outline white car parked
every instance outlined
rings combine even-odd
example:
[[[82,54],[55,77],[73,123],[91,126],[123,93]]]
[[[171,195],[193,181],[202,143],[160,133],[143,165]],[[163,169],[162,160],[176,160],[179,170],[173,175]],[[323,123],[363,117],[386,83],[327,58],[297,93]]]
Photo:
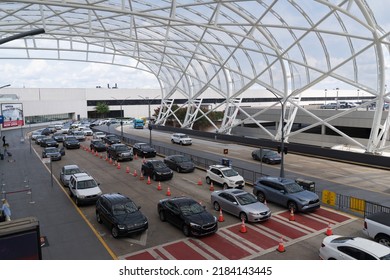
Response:
[[[363,238],[357,237],[348,237],[337,235],[330,235],[332,236],[325,237],[323,241],[319,250],[319,257],[324,260],[390,260],[390,248],[380,244],[374,241]]]
[[[243,188],[245,184],[244,178],[236,171],[232,168],[224,165],[211,165],[207,171],[206,180],[207,184],[211,184],[211,182],[213,182],[222,185],[224,189],[229,188]]]

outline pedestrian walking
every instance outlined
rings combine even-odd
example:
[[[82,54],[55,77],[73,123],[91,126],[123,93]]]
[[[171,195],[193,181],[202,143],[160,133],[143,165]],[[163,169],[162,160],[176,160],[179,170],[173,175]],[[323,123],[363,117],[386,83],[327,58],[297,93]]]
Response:
[[[2,212],[5,217],[5,221],[11,221],[11,213],[10,206],[6,199],[2,199],[2,209],[1,207]]]

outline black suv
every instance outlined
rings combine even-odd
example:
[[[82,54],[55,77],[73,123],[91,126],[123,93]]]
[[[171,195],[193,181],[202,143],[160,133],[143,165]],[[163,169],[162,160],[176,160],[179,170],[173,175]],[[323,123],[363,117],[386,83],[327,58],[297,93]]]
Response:
[[[146,143],[135,143],[133,146],[133,153],[138,155],[139,156],[147,158],[151,157],[155,157],[157,153],[156,154],[156,150]]]
[[[107,147],[107,155],[108,157],[113,159],[114,160],[122,161],[127,160],[133,160],[133,153],[132,151],[127,145],[123,144],[112,144],[111,146]]]
[[[118,193],[110,193],[101,195],[96,203],[96,218],[98,223],[104,223],[110,228],[112,236],[116,238],[134,233],[142,232],[148,229],[148,220],[142,213],[140,210],[140,206],[137,206],[130,198]]]
[[[63,146],[67,149],[79,149],[80,147],[80,143],[78,139],[75,138],[77,137],[71,136],[67,136],[64,141],[63,144]]]

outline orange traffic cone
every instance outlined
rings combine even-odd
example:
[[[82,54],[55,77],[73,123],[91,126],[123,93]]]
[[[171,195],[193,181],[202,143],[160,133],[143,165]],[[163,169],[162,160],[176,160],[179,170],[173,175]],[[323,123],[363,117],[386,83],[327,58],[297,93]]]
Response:
[[[128,165],[126,168],[126,173],[130,173],[130,169]]]
[[[95,153],[96,158],[97,157],[99,156],[99,155],[97,151]]]
[[[201,186],[202,185],[203,185],[201,178],[199,178],[197,185]]]
[[[144,177],[142,169],[141,171],[140,180],[144,180]],[[136,171],[135,172],[136,174]]]
[[[279,252],[285,252],[285,248],[283,242],[283,238],[281,235],[279,243],[277,250]]]
[[[101,153],[100,155],[100,159],[103,159],[103,155]]]
[[[171,192],[169,186],[168,186],[166,194],[166,196],[171,196]]]
[[[147,183],[149,186],[151,183],[150,176],[148,176]]]
[[[333,235],[332,228],[331,229],[331,224],[329,223],[326,231],[326,235],[328,236]]]
[[[106,154],[105,161],[108,161],[109,160],[107,155]]]
[[[240,231],[242,233],[246,233],[247,231],[245,224],[245,220],[243,218],[242,221]]]
[[[135,177],[137,177],[138,173],[137,175],[137,170],[135,168],[133,175]]]
[[[157,188],[157,190],[160,190],[158,191],[162,190],[161,182],[159,181]]]
[[[220,210],[218,221],[220,222],[224,222],[224,219],[221,207]]]
[[[291,208],[290,213],[289,221],[295,221],[294,211],[293,208]]]
[[[209,190],[211,191],[215,191],[214,190],[213,182],[211,182]]]
[[[117,162],[117,169],[121,169],[121,167],[119,162]]]
[[[109,164],[112,164],[113,163],[112,158],[109,158]]]

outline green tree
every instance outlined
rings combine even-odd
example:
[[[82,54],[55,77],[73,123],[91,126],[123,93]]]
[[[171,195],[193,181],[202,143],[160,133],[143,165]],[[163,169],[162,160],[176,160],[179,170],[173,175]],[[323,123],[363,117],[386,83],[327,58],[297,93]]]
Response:
[[[98,115],[100,115],[101,118],[105,118],[107,114],[108,114],[110,110],[108,105],[106,103],[102,102],[98,102],[95,108],[96,111]]]

